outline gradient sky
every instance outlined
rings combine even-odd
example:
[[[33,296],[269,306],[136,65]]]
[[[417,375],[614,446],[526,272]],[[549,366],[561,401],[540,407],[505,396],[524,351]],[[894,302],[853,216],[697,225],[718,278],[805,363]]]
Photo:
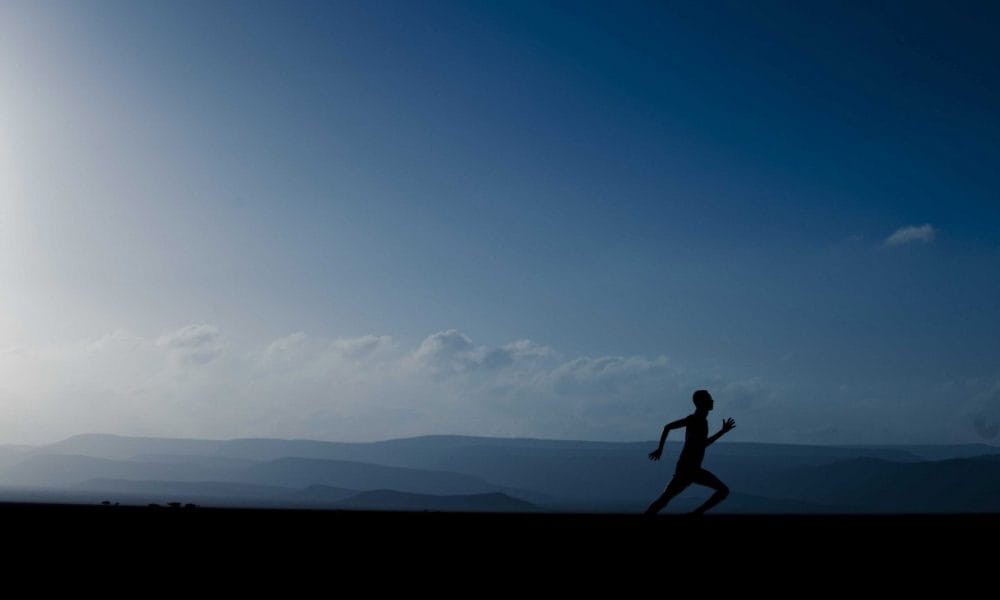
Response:
[[[715,419],[736,418],[731,440],[812,443],[995,442],[1000,421],[1000,174],[1000,5],[994,2],[759,2],[463,2],[3,2],[0,15],[0,443],[41,443],[84,432],[205,437],[270,436],[360,440],[439,433],[621,440],[653,439],[662,423],[690,412],[690,392],[705,386],[717,397]]]

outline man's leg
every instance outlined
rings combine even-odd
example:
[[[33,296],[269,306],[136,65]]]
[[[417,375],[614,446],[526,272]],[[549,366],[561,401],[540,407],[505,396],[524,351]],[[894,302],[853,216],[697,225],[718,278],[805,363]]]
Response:
[[[670,481],[663,492],[648,508],[644,514],[648,516],[654,515],[664,508],[670,500],[686,488],[692,481],[690,477],[684,477],[675,473],[674,477]]]
[[[707,470],[701,469],[694,479],[694,483],[715,489],[715,493],[701,506],[692,512],[692,514],[702,514],[722,501],[729,495],[729,488],[713,474]]]

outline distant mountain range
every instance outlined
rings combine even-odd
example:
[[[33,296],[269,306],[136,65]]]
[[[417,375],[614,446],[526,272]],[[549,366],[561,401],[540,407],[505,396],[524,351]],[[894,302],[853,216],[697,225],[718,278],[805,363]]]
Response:
[[[681,444],[669,441],[660,463],[646,459],[656,442],[625,443],[452,436],[428,436],[369,443],[350,443],[271,439],[204,440],[127,437],[87,433],[45,447],[0,446],[0,500],[30,493],[88,499],[103,493],[107,500],[136,503],[181,501],[210,505],[315,507],[370,510],[571,511],[641,512],[669,480]],[[982,444],[939,446],[822,446],[720,442],[710,447],[704,464],[730,486],[734,493],[715,511],[751,513],[815,512],[1000,512],[1000,448]],[[693,486],[668,507],[667,512],[688,510],[709,495],[707,490]]]

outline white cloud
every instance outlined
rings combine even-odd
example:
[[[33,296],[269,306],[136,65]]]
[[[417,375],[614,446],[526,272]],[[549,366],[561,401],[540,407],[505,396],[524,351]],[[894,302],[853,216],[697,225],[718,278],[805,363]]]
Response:
[[[191,348],[198,349],[214,343],[219,339],[220,335],[218,329],[213,326],[207,325],[189,325],[178,330],[166,333],[161,336],[157,342],[161,345],[176,348],[182,348],[186,349]]]
[[[183,364],[205,364],[214,360],[220,356],[223,351],[223,345],[220,332],[216,327],[208,325],[189,325],[176,331],[165,333],[157,341],[157,345],[168,348],[175,360]]]
[[[453,374],[502,369],[552,359],[558,356],[552,349],[529,340],[519,340],[500,347],[478,346],[474,345],[469,337],[459,331],[452,329],[433,334],[427,337],[408,359],[415,365],[428,368],[439,374]]]
[[[556,358],[557,354],[554,350],[547,346],[539,344],[527,339],[523,339],[507,344],[503,348],[513,356],[518,359],[541,359]]]
[[[897,230],[885,240],[885,245],[890,246],[894,246],[901,245],[913,242],[918,242],[928,243],[933,241],[937,235],[937,231],[931,224],[924,224],[919,226],[913,226],[913,225],[902,227]]]
[[[350,339],[341,339],[333,342],[332,348],[342,356],[349,359],[362,360],[367,358],[382,350],[389,348],[392,344],[392,339],[388,336],[367,335],[362,337]]]
[[[443,370],[461,371],[474,365],[475,359],[474,354],[476,350],[468,336],[456,330],[452,329],[430,335],[425,339],[413,354],[413,358],[417,363]]]

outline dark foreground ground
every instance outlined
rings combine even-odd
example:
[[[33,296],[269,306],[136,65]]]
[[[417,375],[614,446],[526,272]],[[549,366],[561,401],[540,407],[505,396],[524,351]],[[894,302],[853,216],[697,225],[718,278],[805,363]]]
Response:
[[[1000,515],[812,516],[660,516],[652,519],[634,515],[421,513],[155,508],[19,504],[0,504],[7,576],[28,578],[43,586],[97,587],[101,591],[162,592],[168,588],[199,593],[276,590],[292,597],[307,594],[305,586],[323,585],[325,595],[357,595],[356,585],[369,592],[508,593],[512,590],[590,590],[594,585],[620,593],[641,583],[664,586],[656,595],[672,595],[689,585],[711,592],[750,587],[767,591],[820,592],[881,589],[929,591],[931,586],[987,586],[983,593],[994,594],[992,578],[1000,569]]]

